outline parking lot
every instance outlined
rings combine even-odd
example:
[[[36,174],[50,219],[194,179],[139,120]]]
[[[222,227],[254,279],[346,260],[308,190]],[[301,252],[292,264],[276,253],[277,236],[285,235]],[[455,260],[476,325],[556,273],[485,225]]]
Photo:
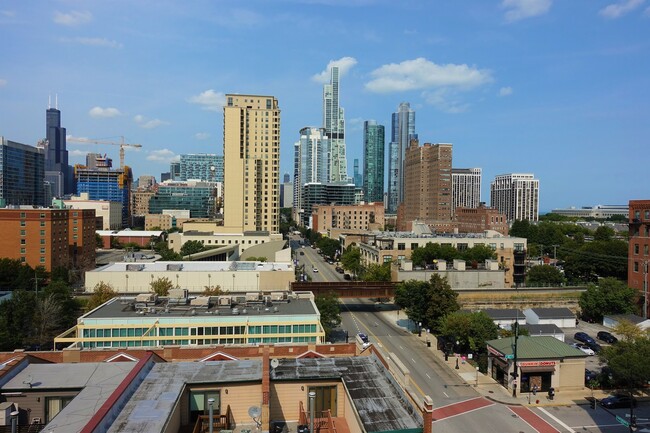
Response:
[[[591,323],[580,321],[577,328],[564,328],[565,336],[565,342],[569,344],[578,343],[573,337],[576,332],[585,332],[604,348],[609,345],[597,339],[596,336],[599,331],[607,331],[615,335],[612,330],[601,325],[602,324]],[[593,356],[588,356],[586,359],[586,368],[590,370],[599,372],[603,366],[600,361],[598,355]]]

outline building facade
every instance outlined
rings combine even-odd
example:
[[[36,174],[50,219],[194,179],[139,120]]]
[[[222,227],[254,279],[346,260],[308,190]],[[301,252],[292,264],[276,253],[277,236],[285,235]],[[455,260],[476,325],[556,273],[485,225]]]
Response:
[[[476,208],[457,207],[455,213],[455,221],[457,224],[458,232],[463,233],[481,233],[487,230],[495,231],[507,237],[509,230],[509,225],[507,219],[504,214],[499,213],[497,209],[486,207],[483,203]]]
[[[449,231],[451,227],[452,185],[451,175],[452,159],[452,144],[434,144],[426,143],[421,147],[417,140],[413,140],[407,150],[404,163],[405,195],[398,214],[398,231],[409,231],[414,221],[420,221],[440,231]]]
[[[363,140],[364,146],[363,190],[365,200],[369,202],[383,202],[384,186],[384,151],[385,139],[384,126],[378,124],[373,120],[364,122]]]
[[[345,135],[345,126],[344,109],[340,107],[339,97],[340,83],[340,72],[338,66],[332,66],[330,70],[330,82],[324,85],[323,92],[323,126],[325,133],[329,139],[329,182],[348,182]]]
[[[132,192],[132,198],[133,202],[132,209],[132,214],[135,216],[144,216],[149,214],[149,202],[151,198],[155,195],[155,191],[151,190],[143,190],[139,188]]]
[[[167,181],[159,185],[155,194],[149,200],[149,214],[161,214],[165,209],[174,210],[189,210],[192,218],[214,218],[216,213],[216,197],[214,184],[209,182],[193,181]]]
[[[310,183],[327,183],[329,178],[329,162],[328,153],[330,144],[324,128],[308,127],[300,129],[300,140],[294,144],[294,170],[293,193],[293,208],[292,212],[294,221],[301,221],[303,217],[304,197],[304,185]]]
[[[320,204],[351,205],[355,204],[355,189],[354,184],[336,183],[329,183],[325,184],[319,183],[308,183],[303,186],[303,197],[302,210],[300,222],[304,227],[312,227],[311,219],[314,206]]]
[[[648,276],[650,259],[650,200],[629,200],[629,249],[628,256],[629,260],[628,269],[628,280],[627,285],[639,291],[641,295],[642,309],[643,317],[646,319],[650,317],[650,299],[648,294],[650,277]]]
[[[412,139],[416,141],[418,137],[415,131],[415,111],[411,109],[409,103],[405,102],[399,105],[397,112],[392,114],[392,122],[391,139],[389,151],[388,186],[387,208],[389,213],[393,214],[397,212],[398,205],[403,201],[404,195],[404,171],[403,169],[406,151]]]
[[[491,184],[491,207],[498,209],[499,212],[506,215],[508,221],[521,220],[538,221],[539,211],[539,180],[534,178],[534,174],[518,173],[497,175]]]
[[[43,150],[38,148],[7,140],[0,136],[0,206],[11,205],[25,205],[42,206],[46,205],[45,198],[45,163]]]
[[[279,189],[280,111],[277,98],[270,96],[227,94],[224,112],[224,230],[279,232]]]
[[[74,192],[73,172],[68,160],[68,152],[66,146],[66,129],[61,126],[61,113],[56,103],[55,108],[49,107],[46,112],[46,138],[44,142],[45,158],[45,178],[51,185],[53,197],[61,197],[66,194]]]
[[[376,202],[374,203],[365,203],[353,205],[318,205],[314,206],[312,214],[312,230],[322,233],[329,233],[332,229],[353,230],[361,230],[370,231],[383,229],[384,225],[384,206],[383,202]]]
[[[551,212],[555,214],[571,217],[582,218],[588,218],[605,219],[617,216],[621,216],[629,219],[629,205],[596,205],[594,206],[587,206],[579,208],[572,207],[565,209],[553,209]]]
[[[224,164],[224,160],[223,156],[214,154],[180,154],[180,172],[179,176],[181,181],[198,180],[208,182],[223,182]]]
[[[63,200],[63,204],[68,208],[78,210],[85,209],[94,211],[95,218],[101,221],[101,230],[118,230],[122,228],[122,202],[99,200],[90,200],[88,193],[83,193],[78,196],[73,196],[68,200]]]
[[[481,176],[482,172],[481,168],[472,168],[466,169],[452,168],[452,194],[453,198],[452,207],[452,213],[457,207],[472,208],[478,208],[481,202]]]

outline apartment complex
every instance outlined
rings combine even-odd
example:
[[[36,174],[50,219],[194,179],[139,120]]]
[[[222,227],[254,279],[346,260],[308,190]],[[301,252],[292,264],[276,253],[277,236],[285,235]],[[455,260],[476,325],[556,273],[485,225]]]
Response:
[[[224,191],[224,230],[229,232],[236,231],[266,231],[270,233],[279,233],[279,166],[280,134],[280,111],[277,99],[270,96],[227,94],[224,109],[224,182],[227,186]]]
[[[399,105],[398,111],[392,114],[391,137],[391,141],[389,145],[388,189],[387,193],[387,207],[388,213],[395,214],[404,197],[404,165],[406,150],[412,140],[417,140],[418,136],[415,132],[415,111],[411,109],[409,103],[404,102]]]
[[[482,172],[481,168],[470,168],[466,169],[460,168],[452,168],[452,213],[457,207],[472,208],[477,208],[481,202],[481,176]]]
[[[312,230],[321,233],[329,233],[331,229],[353,230],[351,231],[360,230],[370,231],[383,229],[384,225],[384,206],[383,202],[376,202],[372,203],[364,203],[353,205],[318,205],[314,206],[312,214]]]
[[[340,85],[340,73],[338,65],[330,67],[330,82],[324,85],[323,92],[323,126],[325,134],[329,139],[329,147],[328,151],[329,155],[329,182],[347,182],[347,165],[345,135],[345,126],[344,109],[340,107],[339,95]]]
[[[2,257],[19,260],[34,268],[41,266],[50,271],[58,267],[72,267],[91,270],[94,266],[95,254],[95,219],[93,210],[82,210],[39,208],[28,207],[0,208],[0,224],[3,228],[3,234],[0,238],[0,250]]]
[[[534,178],[534,174],[518,173],[497,175],[491,184],[491,207],[495,208],[501,213],[505,214],[508,221],[521,220],[537,221],[539,214],[539,180]]]
[[[295,221],[303,222],[303,218],[308,218],[308,215],[304,215],[304,185],[311,183],[317,183],[326,184],[329,180],[329,160],[328,156],[329,148],[329,139],[323,128],[309,127],[305,127],[300,130],[300,136],[299,141],[294,144],[294,170],[293,193],[293,205],[292,216]]]
[[[135,216],[144,216],[149,214],[149,202],[151,198],[155,195],[155,191],[151,190],[144,190],[139,188],[132,192],[132,214]]]
[[[223,182],[224,170],[224,156],[213,154],[180,154],[180,181],[197,180],[208,182]]]
[[[399,206],[397,227],[401,232],[410,230],[414,221],[422,222],[440,231],[451,231],[453,225],[451,220],[452,192],[452,181],[451,177],[452,161],[452,144],[434,144],[426,143],[421,147],[417,140],[412,140],[406,151],[404,165],[405,192],[403,201]]]
[[[325,184],[319,183],[310,183],[303,186],[303,193],[302,216],[300,222],[306,227],[312,227],[311,216],[312,218],[314,206],[322,204],[347,205],[352,205],[356,202],[355,189],[354,184],[338,183],[329,183]]]
[[[45,166],[44,151],[35,147],[7,140],[0,136],[0,206],[9,205],[29,205],[42,206],[46,205],[45,198]]]
[[[377,124],[375,120],[364,121],[363,140],[364,161],[363,176],[363,187],[364,199],[368,202],[383,202],[384,190],[384,157],[385,135],[384,126]]]
[[[98,200],[89,200],[89,193],[83,193],[78,196],[73,196],[68,200],[62,201],[65,206],[71,209],[88,209],[94,211],[98,230],[118,230],[123,228],[122,221],[122,203],[114,201]]]
[[[643,304],[643,312],[644,318],[650,317],[650,299],[648,293],[649,288],[650,250],[650,200],[629,200],[629,249],[628,256],[629,260],[628,269],[628,286],[638,290],[641,294],[641,300]]]
[[[491,230],[507,236],[509,231],[509,224],[504,214],[500,213],[497,209],[491,208],[482,204],[475,208],[456,207],[454,219],[457,224],[458,233],[481,233],[487,230]]]
[[[160,214],[165,210],[189,210],[191,218],[215,218],[217,209],[216,210],[217,199],[215,191],[216,183],[197,181],[166,181],[158,185],[157,190],[149,199],[149,204],[148,209],[150,214]]]

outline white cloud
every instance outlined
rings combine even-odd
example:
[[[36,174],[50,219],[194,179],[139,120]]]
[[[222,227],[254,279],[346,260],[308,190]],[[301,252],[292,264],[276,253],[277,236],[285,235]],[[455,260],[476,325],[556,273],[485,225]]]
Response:
[[[89,115],[94,118],[110,118],[117,117],[123,114],[116,108],[108,107],[104,108],[97,106],[89,110]]]
[[[6,10],[0,10],[0,15],[1,15],[8,18],[12,18],[16,15],[14,11]]]
[[[328,83],[330,79],[330,71],[333,66],[339,66],[339,76],[341,77],[347,73],[353,66],[357,64],[357,60],[352,57],[343,57],[337,60],[331,60],[328,64],[324,71],[321,72],[312,76],[312,80],[321,83]]]
[[[382,93],[396,92],[421,89],[445,87],[454,87],[468,89],[484,84],[492,80],[490,71],[477,69],[464,64],[460,65],[453,64],[439,65],[424,58],[404,61],[398,64],[392,64],[384,65],[371,72],[372,80],[365,85],[367,89],[373,92]]]
[[[464,112],[468,110],[471,105],[462,101],[459,97],[456,91],[449,88],[441,88],[430,92],[424,92],[423,95],[427,103],[431,104],[439,110],[445,112],[445,113],[456,114]]]
[[[6,85],[7,84],[7,80],[5,79],[0,79],[0,87],[2,87]]]
[[[512,87],[501,87],[499,90],[499,96],[508,96],[512,94],[513,92],[513,91]]]
[[[646,0],[623,0],[609,5],[599,11],[599,14],[605,18],[614,19],[618,18],[634,10],[643,5]]]
[[[210,136],[210,134],[205,132],[200,132],[198,133],[197,133],[193,136],[198,140],[205,140],[209,138]]]
[[[545,14],[549,11],[552,4],[552,0],[503,0],[500,6],[504,9],[507,9],[505,13],[505,18],[507,22],[512,22]]]
[[[195,104],[202,105],[204,110],[215,111],[220,111],[225,104],[225,94],[221,92],[215,92],[212,88],[203,92],[198,95],[193,96],[188,99],[188,102]]]
[[[76,157],[85,157],[88,153],[88,151],[83,150],[79,149],[75,149],[70,151],[68,151],[69,156]]]
[[[57,12],[56,11],[54,15],[53,19],[55,23],[68,26],[74,26],[89,23],[93,17],[91,12],[87,11],[82,12],[78,11],[72,11],[68,13]]]
[[[141,115],[134,116],[134,121],[141,127],[147,129],[152,129],[161,126],[169,124],[168,122],[163,121],[159,119],[153,119],[149,120],[145,117]]]
[[[73,38],[60,38],[59,40],[64,43],[74,43],[88,46],[92,46],[114,48],[122,48],[124,45],[114,40],[110,40],[105,38],[98,38],[78,37]]]
[[[146,158],[147,160],[162,163],[166,163],[168,164],[174,160],[178,156],[171,150],[167,149],[158,150],[150,151]]]

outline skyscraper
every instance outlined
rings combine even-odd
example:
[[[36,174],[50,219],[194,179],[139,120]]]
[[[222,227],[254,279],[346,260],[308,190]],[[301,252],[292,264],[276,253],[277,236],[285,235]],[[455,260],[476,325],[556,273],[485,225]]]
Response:
[[[323,126],[325,130],[325,134],[329,137],[329,153],[330,157],[329,164],[329,182],[348,182],[345,137],[345,126],[344,111],[339,104],[339,68],[332,65],[331,70],[330,83],[324,85],[323,94]]]
[[[399,204],[403,202],[404,198],[404,165],[406,149],[409,147],[411,140],[417,140],[418,136],[415,132],[415,111],[411,109],[409,103],[404,102],[399,105],[397,112],[392,114],[392,125],[389,162],[388,185],[388,213],[395,213]]]
[[[44,143],[45,155],[45,178],[51,185],[52,191],[52,195],[56,197],[61,197],[74,191],[73,172],[72,168],[68,163],[68,152],[66,148],[66,129],[61,127],[61,114],[57,103],[55,108],[48,107],[46,111],[46,138]]]
[[[329,162],[328,158],[329,140],[323,128],[311,127],[305,127],[300,130],[300,140],[294,144],[294,159],[293,206],[293,220],[300,221],[299,215],[303,208],[304,199],[304,186],[309,183],[328,183],[329,177]]]
[[[491,206],[497,209],[507,217],[508,221],[521,220],[537,221],[539,212],[539,180],[534,178],[534,174],[522,173],[514,173],[498,175],[491,184]]]
[[[199,180],[207,182],[223,182],[223,156],[214,154],[180,154],[179,181],[195,180]]]
[[[364,121],[364,131],[363,135],[364,147],[364,165],[363,188],[365,200],[370,203],[373,202],[383,202],[384,186],[384,157],[385,135],[385,129],[383,125],[378,125],[375,120]]]
[[[0,136],[0,207],[7,205],[21,205],[42,206],[46,205],[45,200],[44,173],[44,157],[43,150],[38,148],[7,140]]]
[[[451,177],[452,155],[452,144],[434,144],[426,143],[420,147],[417,140],[413,140],[406,150],[404,166],[405,191],[404,200],[400,205],[398,213],[398,230],[411,230],[412,222],[417,220],[435,228],[439,231],[448,231],[452,228],[451,217],[452,184]]]
[[[355,187],[359,188],[363,187],[363,176],[360,170],[359,165],[359,160],[360,159],[356,158],[353,161],[353,182],[355,186]]]
[[[227,94],[224,109],[224,230],[232,229],[243,232],[250,231],[266,231],[272,234],[279,233],[279,159],[280,137],[280,111],[277,99],[272,96]]]
[[[452,205],[452,212],[454,212],[456,207],[473,208],[478,208],[481,201],[481,168],[471,168],[467,169],[455,168],[452,171],[453,198]]]

